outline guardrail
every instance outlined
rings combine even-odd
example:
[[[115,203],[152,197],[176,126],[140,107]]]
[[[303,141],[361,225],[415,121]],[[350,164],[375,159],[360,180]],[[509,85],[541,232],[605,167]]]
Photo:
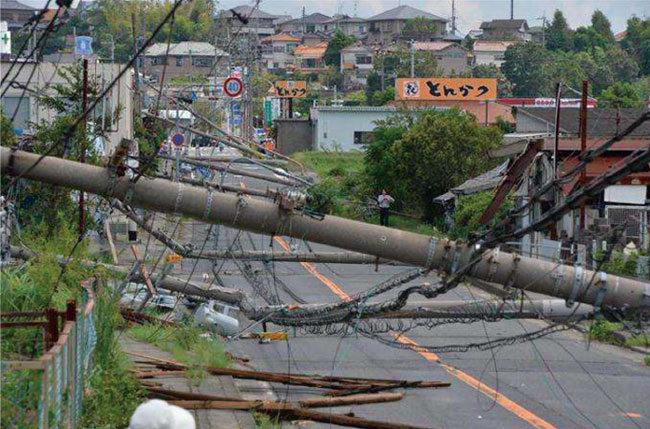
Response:
[[[2,324],[4,328],[18,328],[22,326],[45,326],[45,352],[38,358],[30,360],[1,360],[2,378],[1,419],[0,427],[36,428],[76,428],[81,418],[83,393],[91,369],[92,355],[96,342],[93,311],[95,303],[90,281],[82,283],[84,290],[83,304],[78,308],[69,305],[64,313],[49,309],[45,312],[30,312],[32,317],[46,317],[46,321],[14,322],[9,326]],[[9,317],[15,317],[15,313],[9,313]],[[59,318],[63,319],[59,328]]]

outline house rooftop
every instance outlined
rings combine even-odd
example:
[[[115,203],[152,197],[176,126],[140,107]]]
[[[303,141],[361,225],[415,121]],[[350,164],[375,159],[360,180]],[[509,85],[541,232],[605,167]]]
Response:
[[[406,5],[402,5],[366,19],[369,21],[398,20],[407,20],[420,17],[437,21],[449,22],[449,20],[416,8]]]
[[[451,189],[447,192],[434,198],[434,202],[442,204],[454,199],[456,196],[463,195],[471,195],[479,192],[493,189],[497,187],[506,173],[508,168],[509,161],[506,161],[498,166],[476,177],[469,179],[460,185]]]
[[[298,56],[307,57],[320,57],[324,54],[327,47],[327,42],[322,42],[314,46],[299,45],[294,51],[294,55]]]
[[[495,20],[482,22],[480,29],[484,30],[487,29],[518,29],[524,26],[528,28],[527,21],[523,19],[506,20],[500,19]]]
[[[460,46],[456,43],[452,42],[436,41],[431,42],[414,42],[413,44],[415,51],[441,51],[450,47],[455,46]]]
[[[278,42],[299,42],[302,40],[287,33],[280,33],[274,35],[263,38],[260,41],[260,43],[265,43],[277,41]]]
[[[222,11],[226,17],[231,18],[235,17],[233,10],[242,16],[246,18],[263,19],[273,19],[277,18],[277,16],[263,11],[258,8],[252,6],[246,5],[241,5],[231,9]]]
[[[1,9],[6,10],[25,10],[30,11],[28,10],[36,11],[37,9],[28,5],[12,0],[3,0],[0,6]]]
[[[169,45],[169,55],[185,55],[208,56],[229,56],[229,54],[220,49],[215,47],[209,43],[205,42],[181,42],[177,43],[173,43]],[[145,53],[145,56],[159,56],[167,54],[167,43],[155,43],[148,48]]]
[[[504,41],[493,41],[477,40],[473,46],[473,50],[476,51],[502,52],[506,50],[510,46],[514,44],[514,42]]]
[[[295,23],[316,24],[321,24],[330,21],[332,17],[319,13],[312,13],[312,14],[290,20],[283,23],[285,24],[289,23],[293,24]]]
[[[649,109],[625,109],[603,108],[587,109],[587,137],[597,137],[612,136],[622,131]],[[542,124],[544,129],[554,130],[555,125],[555,109],[528,107],[530,108],[517,108],[517,115],[522,114],[538,120]],[[561,109],[560,126],[560,131],[570,135],[579,135],[580,109]],[[650,139],[650,122],[647,121],[629,134],[630,137]]]

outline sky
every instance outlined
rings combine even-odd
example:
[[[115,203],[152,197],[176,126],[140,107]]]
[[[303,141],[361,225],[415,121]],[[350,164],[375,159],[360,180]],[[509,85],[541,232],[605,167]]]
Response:
[[[614,33],[625,30],[627,19],[633,15],[641,17],[650,17],[650,1],[646,0],[514,0],[514,18],[527,19],[529,26],[541,25],[541,18],[545,15],[550,20],[556,9],[561,9],[572,28],[589,24],[591,16],[595,10],[601,10],[610,19]],[[452,0],[279,0],[261,0],[260,9],[273,14],[287,14],[296,17],[301,16],[303,5],[307,14],[318,12],[328,15],[342,13],[354,16],[356,3],[356,16],[369,17],[402,4],[411,6],[446,18],[450,18]],[[472,29],[477,29],[482,21],[497,19],[508,19],[510,15],[510,0],[456,0],[457,25],[462,35]],[[244,4],[253,5],[255,0],[216,0],[219,8],[230,8]],[[45,5],[45,0],[22,0],[22,2],[37,7]]]

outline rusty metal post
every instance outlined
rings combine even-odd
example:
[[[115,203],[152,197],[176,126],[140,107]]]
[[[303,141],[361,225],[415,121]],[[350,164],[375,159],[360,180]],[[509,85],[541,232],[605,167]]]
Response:
[[[46,350],[50,349],[58,340],[59,334],[58,324],[58,320],[59,314],[55,309],[49,308],[46,311],[46,317],[45,338]]]
[[[65,320],[68,321],[76,321],[76,305],[75,300],[71,299],[67,301],[65,316]]]
[[[582,87],[581,101],[580,120],[580,132],[581,154],[584,154],[586,150],[587,132],[587,107],[588,85],[588,81],[584,79]],[[585,201],[580,206],[580,218],[579,222],[580,228],[580,237],[582,240],[584,230],[586,226]],[[583,186],[586,182],[586,168],[581,170],[580,175],[579,186]]]
[[[555,131],[554,148],[553,163],[554,179],[558,179],[558,174],[557,170],[558,164],[559,140],[560,126],[560,117],[561,107],[560,109],[561,99],[562,85],[559,81],[556,86],[556,102],[555,125]]]

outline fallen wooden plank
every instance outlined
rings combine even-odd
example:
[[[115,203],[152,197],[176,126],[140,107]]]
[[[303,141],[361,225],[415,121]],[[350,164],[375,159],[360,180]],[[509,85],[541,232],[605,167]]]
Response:
[[[371,385],[355,389],[345,390],[336,390],[326,392],[322,395],[327,396],[337,397],[353,395],[365,393],[375,393],[383,391],[404,388],[437,388],[448,387],[452,384],[448,382],[425,382],[416,381],[412,382],[399,382],[391,384],[379,385]]]

